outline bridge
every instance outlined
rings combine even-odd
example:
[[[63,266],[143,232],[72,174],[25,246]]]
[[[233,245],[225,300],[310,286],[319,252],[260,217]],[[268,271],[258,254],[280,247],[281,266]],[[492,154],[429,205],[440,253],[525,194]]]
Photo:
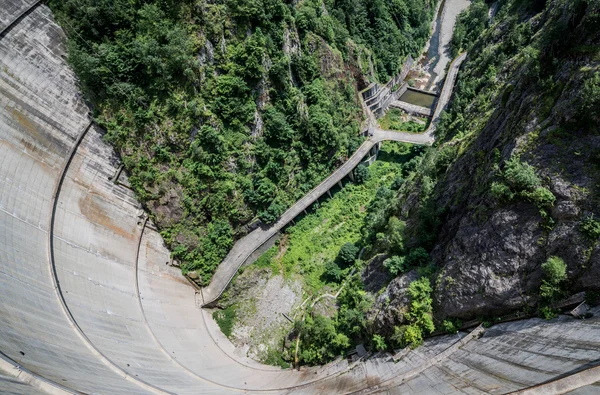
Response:
[[[54,21],[50,10],[41,3],[29,12],[34,1],[0,0],[0,26],[11,26],[0,39],[0,393],[21,395],[60,394],[337,394],[398,393],[409,394],[487,394],[494,393],[547,394],[570,393],[579,395],[599,393],[600,311],[591,319],[577,320],[564,316],[551,321],[535,319],[504,323],[482,331],[465,332],[428,339],[422,347],[397,354],[378,353],[360,361],[341,358],[324,366],[293,370],[263,365],[245,357],[224,337],[206,310],[198,308],[197,293],[177,269],[166,264],[171,257],[158,232],[152,229],[122,174],[119,183],[112,182],[121,165],[114,151],[102,141],[103,131],[91,123],[75,77],[64,61],[64,35]],[[382,132],[374,131],[372,139],[376,141]]]

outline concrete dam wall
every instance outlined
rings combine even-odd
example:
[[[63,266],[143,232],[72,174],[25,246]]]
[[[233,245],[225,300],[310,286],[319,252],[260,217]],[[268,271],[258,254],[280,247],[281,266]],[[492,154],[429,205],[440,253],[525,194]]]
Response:
[[[328,365],[294,371],[262,365],[248,359],[230,344],[204,309],[200,309],[196,292],[176,269],[168,266],[169,252],[126,184],[111,181],[121,164],[112,149],[102,141],[103,131],[91,123],[74,75],[65,62],[65,36],[43,3],[25,13],[35,1],[0,0],[0,30],[9,27],[0,37],[0,394],[184,394],[271,393],[275,394],[358,393],[469,394],[504,393],[530,388],[531,393],[557,393],[592,394],[600,392],[598,365],[600,361],[600,319],[577,320],[563,316],[551,321],[534,319],[497,325],[481,333],[462,333],[430,339],[419,349],[402,351],[395,358],[383,353],[352,363],[343,358]]]

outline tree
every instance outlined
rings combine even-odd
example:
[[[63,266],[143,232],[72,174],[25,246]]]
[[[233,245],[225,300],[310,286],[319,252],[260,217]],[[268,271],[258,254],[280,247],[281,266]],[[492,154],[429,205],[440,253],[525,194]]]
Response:
[[[362,184],[368,180],[370,176],[369,169],[366,165],[362,164],[360,164],[354,171],[355,182],[358,184]]]
[[[391,338],[394,343],[399,347],[408,347],[415,348],[420,345],[423,341],[423,334],[421,329],[418,325],[414,324],[406,325],[398,326],[394,327],[394,332]]]
[[[395,275],[403,273],[407,271],[408,267],[406,260],[404,256],[393,256],[386,259],[383,264],[384,266],[391,274]]]
[[[333,358],[349,347],[350,343],[348,337],[342,333],[338,333],[335,327],[335,322],[329,318],[318,315],[314,317],[307,316],[304,322],[296,322],[296,329],[300,336],[300,359],[304,362],[310,364],[322,364]]]
[[[391,251],[400,252],[404,251],[404,233],[406,226],[405,222],[401,220],[394,216],[389,218],[386,231],[386,237]]]
[[[341,280],[343,276],[343,271],[339,266],[337,263],[330,261],[325,264],[325,267],[324,276],[327,282],[328,281],[339,283]]]
[[[411,251],[406,258],[406,264],[411,267],[425,267],[430,263],[430,259],[429,255],[425,249],[420,247],[409,250]]]
[[[338,256],[338,260],[342,265],[347,266],[354,262],[359,252],[359,248],[355,244],[351,243],[345,243],[340,249]]]

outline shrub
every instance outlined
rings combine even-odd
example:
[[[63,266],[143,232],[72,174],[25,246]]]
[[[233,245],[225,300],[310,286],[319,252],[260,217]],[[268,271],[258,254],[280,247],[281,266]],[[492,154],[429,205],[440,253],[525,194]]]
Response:
[[[370,176],[369,172],[369,168],[365,165],[361,164],[355,169],[354,173],[355,181],[358,184],[362,184],[368,180]]]
[[[419,248],[412,249],[406,258],[407,265],[410,266],[422,267],[427,266],[430,262],[430,258],[428,252],[424,248],[418,247]]]
[[[539,208],[551,207],[554,205],[556,198],[551,191],[544,187],[537,187],[531,192],[523,192],[523,196],[525,197],[535,204]]]
[[[404,256],[392,256],[384,261],[383,265],[391,274],[395,275],[406,272],[409,266],[406,264],[406,260]]]
[[[514,156],[511,159],[505,162],[506,166],[502,174],[505,183],[497,182],[493,182],[490,190],[492,197],[499,201],[509,201],[513,199],[517,196],[524,198],[533,203],[542,211],[542,215],[547,215],[545,209],[553,206],[556,200],[556,198],[550,190],[542,186],[542,182],[534,167],[524,162],[520,162],[518,158]]]
[[[548,306],[542,306],[539,310],[539,316],[547,320],[551,319],[556,317],[557,315],[556,311]]]
[[[373,337],[373,342],[374,346],[377,351],[382,351],[386,349],[387,349],[387,345],[386,345],[384,337],[380,335],[376,334]]]
[[[493,198],[499,201],[507,201],[511,200],[514,196],[510,189],[506,184],[497,182],[493,182],[490,191]]]
[[[580,92],[579,99],[580,104],[579,107],[579,113],[584,121],[594,121],[600,112],[600,73],[596,72],[593,76],[585,81],[583,88]]]
[[[546,262],[542,264],[542,270],[544,275],[544,279],[549,282],[553,284],[558,284],[566,279],[566,265],[562,259],[555,256],[551,256]]]
[[[444,320],[442,323],[442,329],[446,332],[450,334],[452,334],[457,333],[462,324],[459,320]]]
[[[432,302],[431,295],[432,291],[430,281],[427,277],[423,277],[412,282],[408,288],[408,293],[411,299],[409,312],[405,313],[405,317],[410,323],[418,326],[420,330],[429,333],[433,332],[435,328],[432,315]]]
[[[597,241],[600,237],[600,221],[595,220],[593,214],[583,220],[580,226],[581,231],[592,241]]]
[[[359,252],[359,248],[352,243],[346,243],[341,247],[337,257],[339,262],[345,265],[349,265],[353,263],[357,257]]]
[[[541,266],[543,277],[542,283],[540,287],[540,295],[542,299],[541,301],[543,306],[540,309],[541,314],[543,308],[556,301],[560,297],[563,292],[561,286],[567,277],[566,272],[566,265],[562,259],[553,255],[545,262]]]
[[[506,167],[504,171],[504,177],[508,184],[517,191],[533,190],[541,185],[541,179],[536,175],[534,167],[524,162],[520,162],[518,158],[513,156],[510,160],[506,161]]]
[[[423,343],[423,336],[421,328],[415,324],[411,324],[407,325],[398,326],[394,327],[394,333],[392,336],[392,341],[399,347],[408,347],[415,348]]]

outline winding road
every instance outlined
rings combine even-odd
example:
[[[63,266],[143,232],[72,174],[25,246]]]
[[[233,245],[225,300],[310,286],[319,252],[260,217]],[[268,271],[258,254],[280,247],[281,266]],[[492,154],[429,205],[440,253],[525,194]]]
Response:
[[[231,281],[240,267],[245,263],[250,263],[249,259],[256,251],[281,230],[290,222],[351,172],[363,159],[376,144],[385,141],[394,141],[425,145],[431,145],[435,139],[434,134],[440,114],[446,107],[451,97],[453,88],[460,66],[466,57],[466,53],[462,53],[450,64],[449,71],[432,118],[429,128],[421,134],[384,130],[378,127],[371,126],[368,138],[344,164],[292,206],[281,216],[277,222],[268,227],[257,228],[241,239],[236,242],[215,273],[210,284],[201,290],[202,300],[202,305],[207,306],[215,302],[220,297]]]

